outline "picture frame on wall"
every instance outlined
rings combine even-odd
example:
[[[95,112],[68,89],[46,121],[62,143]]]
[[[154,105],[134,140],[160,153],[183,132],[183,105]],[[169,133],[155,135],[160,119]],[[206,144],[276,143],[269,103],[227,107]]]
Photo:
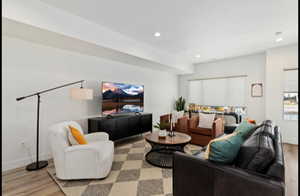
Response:
[[[261,83],[255,83],[251,84],[251,96],[254,97],[262,97],[263,95],[263,84]]]

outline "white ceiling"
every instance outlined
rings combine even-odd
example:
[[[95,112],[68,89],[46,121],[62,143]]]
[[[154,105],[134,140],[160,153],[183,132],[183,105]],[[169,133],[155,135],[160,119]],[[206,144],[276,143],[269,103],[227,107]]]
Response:
[[[298,0],[207,0],[126,0],[91,0],[87,1],[81,0],[40,0],[50,5],[59,8],[106,27],[139,41],[150,45],[160,50],[165,51],[174,55],[179,55],[188,62],[196,63],[260,52],[270,48],[298,42]],[[275,32],[282,31],[282,35],[283,41],[279,43],[275,42]],[[152,35],[157,31],[161,33],[161,37],[157,38]],[[195,54],[200,54],[202,58],[196,59]]]

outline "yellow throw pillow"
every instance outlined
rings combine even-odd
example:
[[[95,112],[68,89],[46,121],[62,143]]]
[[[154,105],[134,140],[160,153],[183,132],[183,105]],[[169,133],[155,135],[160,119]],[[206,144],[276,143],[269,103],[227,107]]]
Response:
[[[70,132],[72,134],[69,134],[69,138],[70,142],[72,145],[76,145],[81,144],[79,145],[86,144],[87,144],[87,142],[83,134],[77,129],[71,126],[69,126]]]

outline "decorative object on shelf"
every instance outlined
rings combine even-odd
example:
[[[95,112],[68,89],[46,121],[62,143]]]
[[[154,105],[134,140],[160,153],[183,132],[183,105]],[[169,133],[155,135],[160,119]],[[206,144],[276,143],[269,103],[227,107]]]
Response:
[[[251,96],[254,97],[262,97],[263,95],[263,84],[261,83],[255,83],[251,84]]]
[[[184,111],[185,105],[186,102],[184,98],[182,98],[182,95],[175,103],[175,107],[177,111]]]
[[[189,111],[192,113],[197,113],[201,112],[206,113],[218,113],[220,114],[225,113],[237,113],[243,115],[245,115],[247,112],[247,108],[244,106],[213,106],[203,105],[195,104],[191,103],[193,104],[189,104]]]
[[[221,106],[217,106],[216,105],[215,110],[221,112],[225,112],[225,107]]]
[[[82,85],[82,84],[84,81],[85,80],[81,80],[79,81],[66,84],[53,88],[41,91],[25,96],[17,98],[16,97],[16,101],[20,101],[27,98],[35,96],[37,96],[37,134],[36,153],[36,162],[30,164],[26,166],[26,170],[31,171],[41,169],[47,166],[49,162],[45,161],[39,161],[39,122],[40,102],[40,95],[47,92],[51,91],[68,86],[76,84],[81,83],[81,88],[79,89],[72,89],[71,92],[71,97],[77,99],[84,100],[93,99],[93,93],[92,89],[84,89]]]

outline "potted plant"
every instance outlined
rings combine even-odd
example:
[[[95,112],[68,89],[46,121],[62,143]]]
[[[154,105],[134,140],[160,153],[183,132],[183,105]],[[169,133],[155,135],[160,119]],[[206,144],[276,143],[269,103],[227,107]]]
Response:
[[[184,111],[185,105],[186,102],[184,98],[181,97],[183,96],[179,97],[179,98],[175,103],[175,107],[177,111]]]
[[[176,123],[178,119],[184,116],[185,110],[185,104],[186,102],[184,98],[180,97],[179,97],[177,101],[175,103],[175,107],[176,111],[173,111],[172,114],[172,118],[171,122],[174,123]]]

